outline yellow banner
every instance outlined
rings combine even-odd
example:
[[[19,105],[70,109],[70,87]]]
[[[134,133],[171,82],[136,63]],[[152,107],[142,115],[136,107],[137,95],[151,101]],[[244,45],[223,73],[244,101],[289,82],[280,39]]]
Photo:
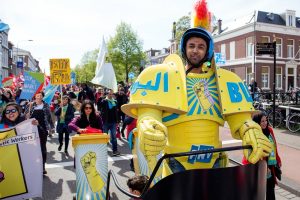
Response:
[[[17,135],[15,129],[12,129],[7,131],[1,131],[0,134],[7,134],[6,140],[3,140],[0,146],[0,173],[2,174],[2,178],[0,181],[0,199],[13,196],[22,194],[27,193],[27,188],[24,175],[20,157],[19,152],[18,145],[13,143]]]
[[[52,85],[71,84],[71,76],[70,61],[67,57],[66,59],[50,59],[50,80]]]

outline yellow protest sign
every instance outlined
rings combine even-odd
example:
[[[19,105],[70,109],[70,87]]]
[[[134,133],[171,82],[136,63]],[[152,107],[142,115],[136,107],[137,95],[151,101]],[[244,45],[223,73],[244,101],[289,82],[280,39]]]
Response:
[[[67,57],[66,59],[50,59],[50,80],[52,85],[70,84],[71,82],[71,74],[70,65],[70,61]]]
[[[0,182],[0,199],[17,195],[27,193],[27,188],[24,175],[20,157],[19,152],[18,145],[13,143],[17,140],[16,136],[17,136],[15,129],[12,129],[7,131],[1,131],[0,134],[4,134],[8,136],[4,139],[0,141],[0,172],[3,176]]]

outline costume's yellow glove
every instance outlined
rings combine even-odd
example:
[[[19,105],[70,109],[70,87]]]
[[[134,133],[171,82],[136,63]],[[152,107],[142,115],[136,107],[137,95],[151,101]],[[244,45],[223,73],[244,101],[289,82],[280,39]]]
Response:
[[[154,118],[149,116],[150,117],[146,116],[139,120],[138,129],[139,134],[140,148],[146,157],[151,156],[156,156],[165,148],[167,140],[167,128],[160,122]]]
[[[89,151],[80,159],[81,165],[83,169],[91,189],[94,193],[101,190],[104,185],[104,182],[101,177],[99,173],[96,168],[96,153],[94,152]]]
[[[250,120],[248,120],[240,127],[239,132],[242,139],[243,146],[244,145],[251,145],[252,147],[252,152],[248,150],[244,150],[244,154],[248,161],[254,164],[264,157],[266,157],[271,153],[272,149],[271,143],[270,143],[268,138],[263,134],[260,126],[256,123]]]

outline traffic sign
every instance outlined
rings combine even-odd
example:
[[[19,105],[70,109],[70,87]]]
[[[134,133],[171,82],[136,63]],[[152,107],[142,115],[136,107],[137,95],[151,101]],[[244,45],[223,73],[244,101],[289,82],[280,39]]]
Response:
[[[23,68],[23,61],[18,61],[17,64],[17,68]]]
[[[135,74],[132,72],[129,72],[128,76],[131,80],[132,79],[135,77]]]
[[[257,43],[256,46],[256,48],[264,48],[268,49],[272,48],[273,50],[273,43]]]
[[[215,53],[215,63],[219,65],[220,64],[225,64],[226,62],[226,57],[224,53]]]
[[[257,55],[261,55],[266,54],[273,55],[275,51],[274,52],[274,48],[273,43],[257,43],[256,46],[256,53]]]

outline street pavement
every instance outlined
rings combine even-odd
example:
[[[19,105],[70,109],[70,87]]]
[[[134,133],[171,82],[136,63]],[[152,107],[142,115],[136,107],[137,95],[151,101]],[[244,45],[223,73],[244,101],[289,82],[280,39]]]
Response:
[[[46,169],[48,173],[44,176],[43,189],[43,198],[32,198],[35,200],[55,200],[53,199],[66,200],[72,199],[76,194],[76,179],[74,167],[73,168],[74,151],[70,143],[69,149],[70,157],[67,157],[63,151],[59,152],[57,149],[58,145],[57,133],[52,138],[48,138],[47,146],[48,150]],[[296,200],[300,200],[300,173],[296,173],[300,166],[300,135],[294,135],[285,130],[275,129],[275,133],[278,145],[278,150],[282,160],[283,165],[282,167],[283,175],[282,180],[276,188],[276,199],[281,200],[285,200],[289,199]],[[126,182],[128,178],[135,174],[130,169],[129,161],[131,156],[126,139],[122,139],[118,140],[119,150],[122,154],[120,157],[112,157],[110,145],[108,147],[109,156],[108,161],[108,167],[115,172],[120,183],[127,190]],[[229,129],[227,126],[220,128],[220,135],[224,146],[236,146],[241,144],[241,141],[232,139]],[[112,180],[111,182],[111,199],[116,200],[125,200],[130,199],[122,193],[118,191]],[[241,161],[242,155],[242,151],[237,151],[229,153],[229,157],[237,161]]]

